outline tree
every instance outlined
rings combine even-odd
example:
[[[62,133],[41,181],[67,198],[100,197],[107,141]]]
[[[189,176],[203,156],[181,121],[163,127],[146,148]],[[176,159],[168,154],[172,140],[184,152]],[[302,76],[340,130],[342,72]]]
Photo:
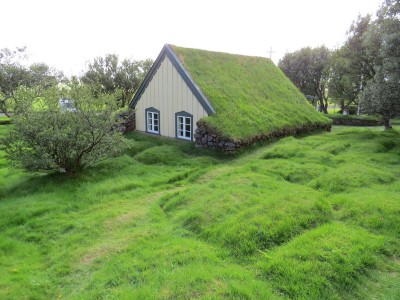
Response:
[[[10,108],[10,103],[8,103],[13,97],[14,92],[21,86],[31,87],[40,86],[43,88],[47,88],[65,80],[63,73],[56,70],[43,63],[35,63],[27,67],[21,63],[26,59],[28,55],[25,47],[21,48],[16,48],[16,50],[11,50],[7,48],[0,49],[0,112],[3,112],[7,114]]]
[[[329,49],[324,46],[316,48],[309,48],[311,47],[304,48],[292,53],[288,53],[280,60],[278,65],[285,74],[300,90],[303,94],[317,97],[320,105],[320,110],[327,114],[328,98],[327,92],[328,72],[327,67],[331,53]]]
[[[66,83],[67,81],[64,76],[63,72],[57,70],[51,67],[44,63],[34,63],[29,66],[28,71],[28,83],[25,83],[25,86],[32,87],[36,86],[40,86],[46,88],[56,85],[58,83],[62,82]]]
[[[347,50],[344,46],[342,48],[335,50],[332,54],[329,64],[329,79],[328,84],[329,96],[335,103],[340,105],[340,107],[343,112],[348,109],[351,104],[356,102],[357,97],[359,92],[359,86],[357,83],[359,75],[354,73],[350,67],[350,62],[347,58]]]
[[[397,0],[386,0],[382,5],[377,14],[378,18],[374,24],[373,30],[374,34],[380,36],[382,42],[379,51],[379,57],[374,67],[376,71],[374,77],[368,82],[364,91],[360,94],[361,102],[360,104],[363,111],[369,113],[375,113],[381,115],[384,121],[385,129],[391,128],[391,124],[390,119],[400,112],[400,20],[400,2]],[[371,46],[371,39],[367,39],[366,44]]]
[[[20,105],[18,112],[14,117],[14,126],[10,133],[3,141],[3,147],[9,158],[15,166],[20,167],[28,171],[57,171],[72,175],[76,174],[83,169],[120,152],[124,146],[124,138],[117,128],[119,123],[116,113],[116,101],[117,95],[99,93],[97,98],[93,99],[92,92],[88,86],[73,85],[70,90],[60,90],[55,87],[39,91],[40,95],[38,98],[38,90],[33,88],[19,87],[14,95]],[[59,100],[66,97],[71,100],[76,109],[75,111],[61,110]]]
[[[102,92],[109,93],[113,93],[120,89],[121,93],[119,99],[118,99],[120,107],[125,107],[133,97],[145,75],[151,68],[153,61],[150,59],[140,61],[125,59],[120,62],[118,55],[112,54],[108,54],[104,57],[98,57],[88,64],[88,69],[81,78],[82,82],[90,85],[97,86]]]
[[[340,48],[333,52],[329,65],[329,81],[328,85],[329,91],[329,96],[337,103],[339,103],[343,111],[347,109],[353,104],[358,105],[358,95],[366,85],[368,81],[372,79],[376,73],[375,66],[379,58],[379,50],[381,42],[380,36],[376,34],[371,20],[371,16],[368,15],[363,17],[359,16],[357,20],[353,22],[347,34],[347,39],[344,45]]]
[[[394,80],[388,76],[384,69],[381,69],[366,87],[361,96],[361,110],[366,113],[371,114],[377,114],[381,115],[384,123],[385,129],[389,129],[392,128],[391,124],[391,120],[396,114],[400,113],[400,88],[399,81]]]
[[[16,50],[12,50],[7,48],[0,49],[0,92],[5,96],[11,96],[12,92],[16,90],[18,86],[26,83],[28,75],[27,69],[21,65],[21,61],[25,59],[27,55],[25,46],[22,48],[16,48]]]

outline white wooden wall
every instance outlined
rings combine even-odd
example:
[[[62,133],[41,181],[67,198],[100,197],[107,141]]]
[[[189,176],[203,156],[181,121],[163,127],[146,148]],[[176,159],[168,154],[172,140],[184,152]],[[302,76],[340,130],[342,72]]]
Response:
[[[193,135],[196,128],[196,123],[199,119],[208,115],[186,84],[166,55],[159,68],[143,93],[136,106],[136,129],[140,131],[146,131],[145,124],[145,108],[154,107],[160,111],[160,134],[163,136],[176,137],[175,120],[175,112],[185,111],[193,115]]]

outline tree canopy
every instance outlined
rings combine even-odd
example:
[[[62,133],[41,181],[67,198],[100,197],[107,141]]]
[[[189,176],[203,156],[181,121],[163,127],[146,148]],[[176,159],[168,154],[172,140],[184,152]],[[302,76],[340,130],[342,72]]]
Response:
[[[368,113],[374,113],[382,115],[386,129],[391,128],[390,119],[400,112],[400,2],[395,0],[386,0],[382,5],[378,12],[378,18],[374,23],[372,29],[375,35],[379,36],[381,41],[378,53],[378,58],[374,66],[375,73],[372,79],[367,83],[365,88],[360,95],[362,111]],[[371,39],[367,39],[366,44],[371,45]]]
[[[109,93],[113,93],[120,89],[121,93],[118,101],[120,107],[125,107],[131,101],[141,82],[151,67],[153,62],[151,59],[143,60],[135,60],[125,59],[120,61],[119,56],[115,54],[108,54],[103,57],[96,57],[93,61],[88,63],[88,69],[81,78],[83,83],[97,86],[102,92]]]
[[[317,97],[320,105],[320,110],[327,114],[328,97],[327,92],[328,73],[327,68],[331,53],[329,49],[322,45],[321,47],[315,48],[306,47],[292,53],[287,53],[279,62],[278,66],[285,74],[300,90],[303,94],[311,96]]]
[[[6,48],[0,49],[0,112],[4,112],[7,114],[10,107],[9,100],[12,99],[15,92],[19,87],[23,86],[32,88],[35,87],[48,88],[60,82],[65,82],[66,79],[63,73],[51,67],[44,63],[34,63],[28,66],[24,65],[23,63],[26,59],[28,55],[26,47],[12,49]]]
[[[321,111],[326,111],[328,96],[330,100],[340,105],[343,111],[356,106],[358,113],[377,114],[382,116],[386,128],[391,128],[390,119],[400,113],[399,105],[400,97],[399,87],[400,79],[400,2],[396,0],[385,0],[377,12],[376,20],[370,15],[360,16],[352,23],[347,33],[347,38],[343,46],[331,52],[323,47],[313,49],[309,47],[301,49],[292,53],[287,53],[279,63],[281,69],[305,95],[316,96],[320,102]]]
[[[371,28],[371,15],[363,17],[359,16],[357,20],[353,22],[347,34],[348,38],[343,46],[333,52],[329,65],[329,83],[328,81],[329,96],[333,101],[340,105],[342,110],[346,110],[352,105],[358,105],[358,96],[365,86],[368,81],[372,79],[376,71],[374,67],[378,58],[377,54],[380,42],[379,36],[375,35]],[[366,43],[369,38],[369,44]]]

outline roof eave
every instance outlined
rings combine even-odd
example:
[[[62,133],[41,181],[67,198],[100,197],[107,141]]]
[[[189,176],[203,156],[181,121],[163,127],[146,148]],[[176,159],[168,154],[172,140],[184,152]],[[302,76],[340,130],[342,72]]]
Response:
[[[134,96],[129,106],[131,108],[135,108],[137,103],[156,72],[164,58],[166,54],[166,47],[164,46],[157,58],[154,62],[148,73],[147,73],[145,78],[142,82]]]

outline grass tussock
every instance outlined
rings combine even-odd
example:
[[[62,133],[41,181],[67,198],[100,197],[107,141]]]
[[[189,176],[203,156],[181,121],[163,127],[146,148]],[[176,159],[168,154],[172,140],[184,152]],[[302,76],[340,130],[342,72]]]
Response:
[[[282,294],[292,298],[317,299],[339,298],[345,293],[355,288],[357,280],[362,274],[375,266],[381,257],[380,253],[384,247],[384,238],[370,233],[361,229],[351,228],[339,223],[332,223],[308,232],[276,250],[264,254],[265,259],[259,263],[264,275],[273,284],[275,289]]]
[[[396,299],[400,297],[400,250],[400,171],[400,135],[398,129],[383,132],[378,129],[367,129],[334,127],[334,132],[299,138],[291,137],[231,156],[197,149],[191,144],[135,133],[127,136],[131,144],[123,155],[100,163],[73,179],[51,174],[29,174],[10,168],[4,150],[0,152],[0,299],[92,299],[96,298],[141,299],[221,299]],[[0,126],[0,135],[7,133],[7,126]]]
[[[304,231],[329,221],[331,216],[330,206],[323,202],[314,191],[306,187],[298,187],[298,195],[294,194],[293,191],[288,192],[288,183],[281,181],[271,184],[272,178],[255,173],[246,174],[246,170],[237,170],[237,173],[220,175],[209,184],[170,196],[163,200],[162,208],[184,227],[206,240],[223,246],[235,256],[244,258],[254,254],[258,250],[264,250],[284,243]],[[229,190],[226,189],[226,181],[231,183]]]

